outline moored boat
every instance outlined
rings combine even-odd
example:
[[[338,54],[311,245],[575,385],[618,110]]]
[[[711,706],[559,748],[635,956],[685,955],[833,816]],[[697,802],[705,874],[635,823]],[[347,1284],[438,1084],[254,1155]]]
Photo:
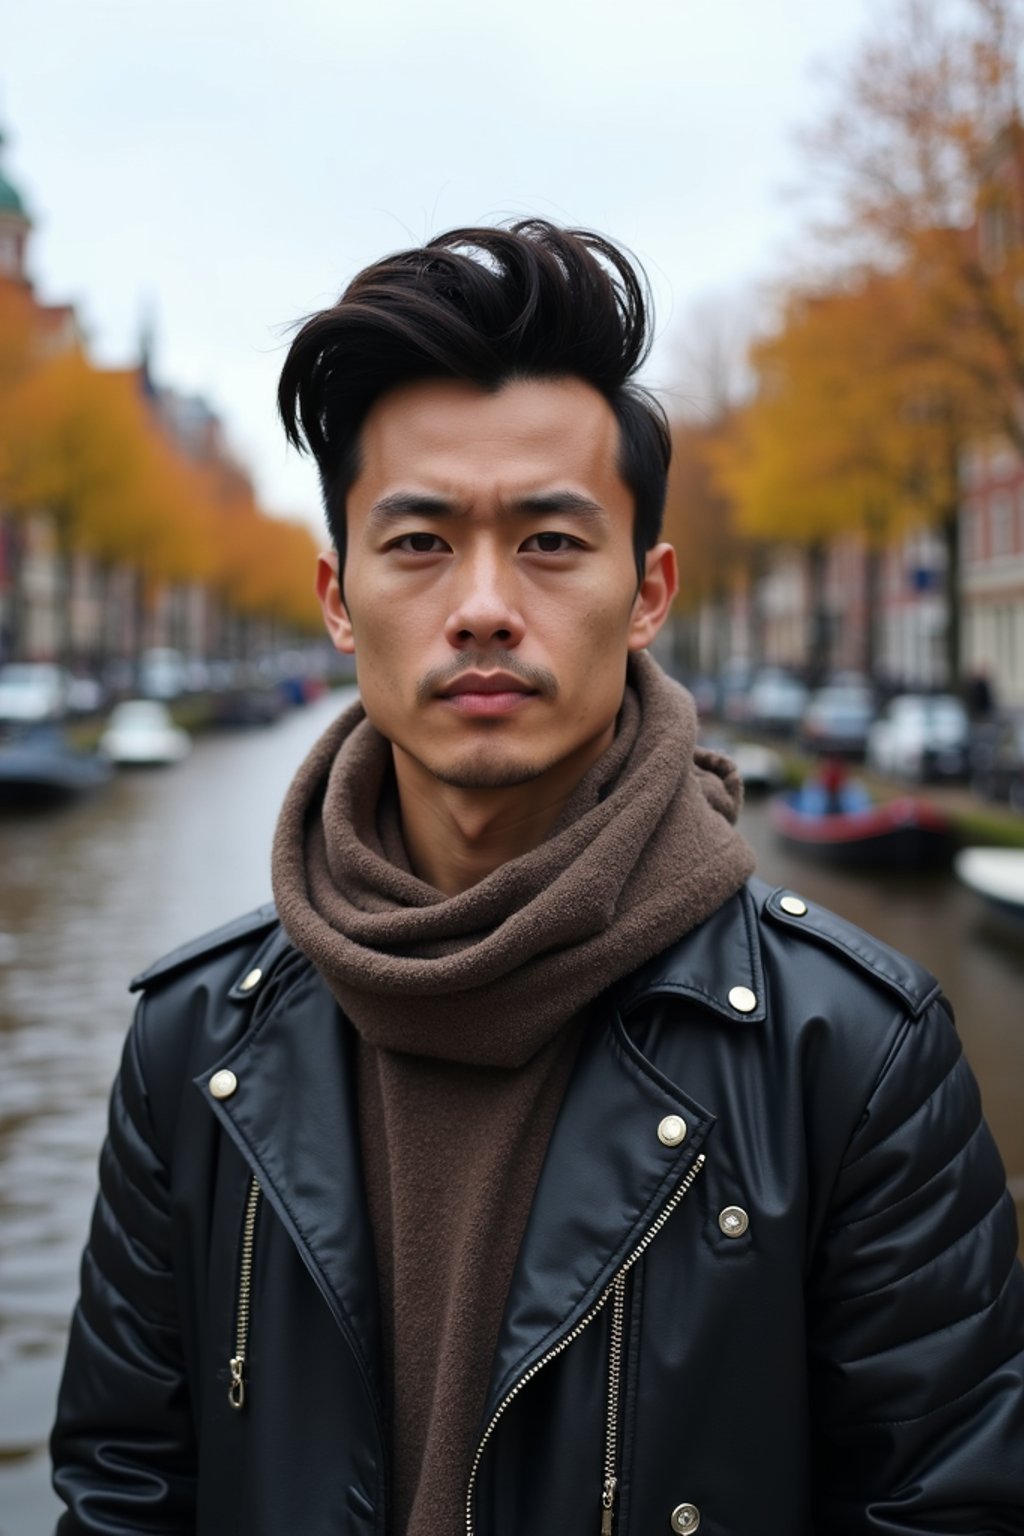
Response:
[[[954,863],[955,872],[961,882],[985,900],[990,906],[1001,914],[1024,922],[1024,849],[976,847],[963,848],[956,856]]]
[[[775,798],[770,805],[771,822],[779,838],[794,851],[836,866],[851,868],[884,868],[907,871],[925,868],[945,861],[952,854],[953,840],[950,820],[927,800],[917,797],[905,797],[883,802],[872,802],[863,790],[860,794],[844,793],[835,809],[830,809],[822,796],[798,789]]]
[[[0,743],[0,808],[48,805],[68,800],[106,784],[112,776],[112,766],[104,759],[93,754],[80,752],[71,747],[58,727],[41,724]]]

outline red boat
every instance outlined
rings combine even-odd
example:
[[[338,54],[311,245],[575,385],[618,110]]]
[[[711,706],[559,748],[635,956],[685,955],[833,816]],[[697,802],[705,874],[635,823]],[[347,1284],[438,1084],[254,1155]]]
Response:
[[[923,798],[905,797],[875,804],[863,792],[858,796],[842,796],[839,810],[825,809],[820,795],[799,789],[775,798],[770,805],[771,822],[778,836],[792,850],[844,868],[884,868],[907,871],[930,867],[948,860],[953,852],[953,833],[948,817]]]

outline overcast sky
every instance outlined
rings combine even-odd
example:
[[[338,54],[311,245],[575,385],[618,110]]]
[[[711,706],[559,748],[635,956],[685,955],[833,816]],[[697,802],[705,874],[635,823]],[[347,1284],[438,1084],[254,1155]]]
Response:
[[[9,136],[4,163],[37,221],[30,263],[43,299],[77,303],[99,361],[120,365],[135,358],[141,314],[148,303],[156,314],[158,378],[205,395],[226,420],[232,444],[253,470],[265,506],[320,519],[311,463],[285,450],[272,403],[289,321],[333,300],[348,277],[373,258],[454,225],[531,212],[596,228],[629,245],[648,266],[657,299],[659,340],[647,379],[669,392],[677,381],[686,320],[696,303],[741,294],[781,271],[797,246],[802,210],[782,194],[803,172],[793,130],[814,117],[826,95],[821,66],[843,60],[874,13],[870,0],[530,0],[500,6],[480,0],[177,0],[0,0],[0,121]]]

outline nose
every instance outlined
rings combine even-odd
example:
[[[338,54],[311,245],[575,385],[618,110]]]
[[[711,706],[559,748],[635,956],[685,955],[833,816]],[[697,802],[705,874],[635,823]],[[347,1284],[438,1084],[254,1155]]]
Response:
[[[445,626],[446,639],[456,649],[493,645],[508,649],[518,645],[523,638],[525,627],[518,603],[514,574],[506,568],[497,552],[484,549],[461,561],[453,574],[455,585],[454,598]]]

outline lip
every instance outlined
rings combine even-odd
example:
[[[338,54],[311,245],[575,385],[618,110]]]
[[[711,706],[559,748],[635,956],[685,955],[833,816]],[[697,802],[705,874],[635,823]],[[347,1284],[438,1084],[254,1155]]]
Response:
[[[446,698],[458,697],[465,694],[484,695],[496,695],[512,693],[524,694],[532,694],[537,691],[530,688],[519,678],[513,674],[500,671],[491,672],[467,672],[462,674],[440,691],[440,696]]]
[[[462,674],[438,693],[440,700],[461,713],[482,716],[493,716],[509,714],[521,708],[538,695],[538,690],[529,687],[518,677],[507,672],[495,671],[491,672],[469,672]]]

